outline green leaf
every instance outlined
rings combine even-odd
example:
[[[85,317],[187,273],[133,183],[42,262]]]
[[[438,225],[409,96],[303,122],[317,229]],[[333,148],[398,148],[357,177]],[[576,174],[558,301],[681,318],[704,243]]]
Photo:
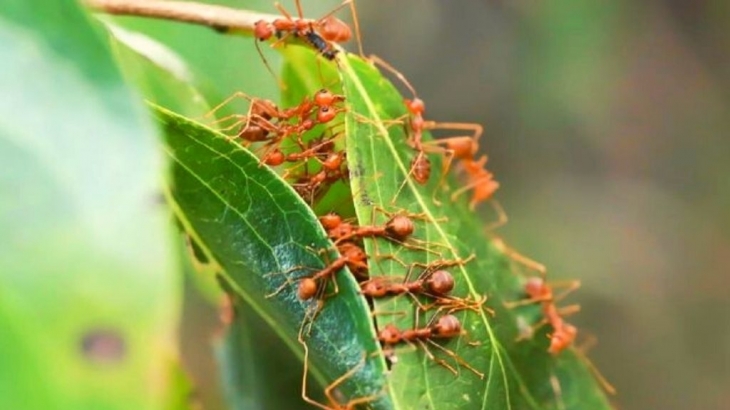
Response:
[[[224,387],[231,409],[251,410],[258,409],[292,409],[304,407],[304,403],[299,394],[282,394],[283,391],[297,392],[301,385],[301,361],[248,304],[241,298],[232,295],[235,317],[225,335],[215,347],[224,383]],[[312,397],[322,396],[312,391]],[[313,386],[315,382],[310,376],[310,382]]]
[[[427,186],[420,186],[412,179],[403,186],[415,151],[406,144],[407,135],[403,123],[407,113],[400,93],[370,64],[352,55],[339,59],[344,91],[348,103],[347,124],[347,153],[356,210],[361,224],[384,223],[388,217],[374,210],[374,206],[425,214],[427,221],[417,224],[415,237],[427,242],[437,254],[416,250],[407,250],[390,242],[366,240],[366,250],[372,259],[396,254],[401,262],[387,258],[371,264],[370,276],[405,276],[406,270],[402,263],[428,263],[441,258],[453,260],[475,255],[475,260],[449,269],[457,281],[452,295],[474,300],[487,295],[487,306],[495,310],[494,318],[483,309],[480,313],[464,310],[456,314],[469,335],[440,343],[485,375],[483,379],[437,349],[430,348],[436,356],[452,363],[459,371],[458,377],[428,358],[423,352],[401,351],[388,379],[397,408],[426,407],[432,409],[487,409],[610,408],[605,396],[572,352],[565,352],[557,359],[548,355],[545,331],[538,332],[532,340],[517,342],[520,322],[533,323],[540,311],[537,306],[520,309],[506,309],[502,302],[522,299],[523,281],[513,270],[509,260],[484,231],[483,224],[468,209],[465,198],[455,202],[437,192],[443,205],[437,206],[432,199],[441,168],[441,159],[431,154],[433,174]],[[401,329],[413,328],[415,307],[412,299],[404,296],[375,299],[375,311],[406,312],[405,317],[378,315],[378,328],[391,322]],[[557,395],[551,384],[553,376],[561,382],[562,394]],[[469,345],[468,340],[480,342],[478,346]]]
[[[40,6],[24,1],[9,0],[0,9],[0,83],[0,160],[5,168],[0,179],[0,298],[0,323],[3,349],[0,353],[0,409],[154,409],[187,407],[187,392],[179,382],[175,337],[180,291],[170,245],[169,216],[160,199],[159,180],[162,165],[154,139],[155,132],[142,107],[125,86],[106,47],[75,2],[52,2]]]
[[[165,150],[172,163],[171,178],[167,196],[185,230],[200,245],[208,260],[219,265],[222,279],[237,296],[241,297],[266,321],[291,349],[301,353],[297,340],[298,331],[304,322],[307,311],[312,309],[317,302],[303,302],[296,295],[297,278],[324,267],[326,263],[318,250],[330,249],[331,245],[315,217],[306,205],[287,184],[268,168],[260,165],[258,159],[231,139],[161,108],[156,109],[165,134]],[[341,390],[345,397],[369,396],[383,391],[385,367],[381,356],[366,302],[358,293],[358,286],[347,271],[337,273],[338,295],[328,299],[313,324],[307,340],[309,351],[309,369],[323,387],[367,359],[361,369],[341,384]],[[378,408],[389,408],[389,399],[384,394],[378,403]]]
[[[200,118],[209,112],[210,108],[202,94],[195,88],[193,75],[185,62],[173,51],[162,44],[143,34],[129,31],[113,24],[107,23],[110,35],[110,44],[115,57],[122,71],[132,84],[136,85],[146,100],[192,118]]]

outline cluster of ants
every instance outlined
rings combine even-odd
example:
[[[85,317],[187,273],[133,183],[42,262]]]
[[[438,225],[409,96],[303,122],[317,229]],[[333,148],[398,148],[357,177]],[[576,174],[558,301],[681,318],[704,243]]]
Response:
[[[318,312],[326,299],[337,293],[335,275],[346,267],[359,282],[360,292],[369,299],[409,296],[416,306],[415,327],[402,329],[390,324],[379,330],[377,336],[390,362],[395,362],[394,347],[404,344],[420,346],[429,358],[457,375],[455,367],[432,354],[428,347],[435,347],[482,379],[484,375],[455,353],[433,340],[460,337],[466,333],[455,313],[464,310],[494,313],[483,305],[486,298],[476,300],[452,295],[456,281],[447,268],[464,266],[474,258],[438,259],[428,263],[401,263],[407,272],[402,281],[390,276],[370,277],[368,259],[363,244],[364,239],[383,240],[415,252],[438,253],[427,243],[413,237],[417,220],[429,221],[427,215],[377,208],[376,212],[385,216],[387,221],[381,224],[358,225],[334,212],[319,216],[319,221],[339,253],[325,267],[297,280],[296,294],[303,301],[316,300]],[[345,181],[349,176],[346,154],[339,139],[344,135],[336,119],[347,110],[345,97],[324,88],[292,107],[282,108],[271,101],[238,93],[221,103],[214,112],[234,98],[245,98],[250,102],[247,114],[234,114],[217,120],[223,132],[233,132],[233,137],[249,148],[255,144],[262,166],[286,166],[283,175],[303,198],[313,205],[338,181]],[[502,210],[491,198],[500,185],[486,168],[487,155],[478,156],[479,142],[483,129],[479,124],[439,122],[424,119],[425,105],[406,78],[382,59],[371,56],[370,61],[392,73],[409,89],[414,97],[404,100],[405,115],[397,120],[407,129],[407,144],[413,151],[409,172],[399,190],[410,180],[424,186],[431,178],[430,154],[443,155],[441,175],[433,193],[433,203],[440,204],[436,196],[440,191],[455,160],[465,181],[463,186],[451,194],[452,202],[471,190],[470,208],[487,201],[495,205],[501,220],[505,218]],[[258,21],[253,28],[257,41],[276,39],[274,45],[284,44],[291,39],[312,47],[327,60],[336,60],[340,48],[335,44],[347,41],[353,36],[350,27],[330,13],[318,20],[306,19],[297,0],[298,17],[293,17],[277,3],[283,17],[272,21]],[[504,253],[516,260],[532,264],[542,275],[527,280],[524,286],[525,299],[507,304],[510,308],[539,303],[544,318],[532,327],[532,331],[546,324],[552,327],[548,352],[556,356],[572,345],[577,335],[577,328],[565,321],[564,316],[578,309],[574,306],[560,309],[555,304],[578,285],[572,281],[565,293],[556,296],[545,278],[544,268],[503,246]],[[302,396],[307,402],[323,409],[352,409],[377,397],[360,397],[342,405],[334,396],[335,388],[359,369],[354,367],[324,390],[331,405],[321,404],[306,395],[306,357]],[[423,131],[438,129],[465,132],[469,134],[428,141],[423,141]],[[434,311],[425,325],[419,326],[418,317]],[[267,297],[274,297],[289,285],[289,280]],[[346,0],[336,10],[349,4],[354,12],[352,0]],[[300,341],[308,352],[300,329]],[[329,284],[334,284],[334,292],[328,293]]]

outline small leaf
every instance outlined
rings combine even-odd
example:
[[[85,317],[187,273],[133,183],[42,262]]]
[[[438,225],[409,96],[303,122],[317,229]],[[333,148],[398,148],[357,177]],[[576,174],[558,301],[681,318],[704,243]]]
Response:
[[[301,348],[297,342],[297,334],[314,302],[303,302],[296,295],[297,278],[311,273],[326,266],[320,251],[332,247],[314,215],[290,187],[267,167],[261,166],[258,159],[229,138],[158,107],[156,111],[165,133],[165,150],[172,163],[171,175],[168,197],[186,232],[199,244],[209,260],[217,264],[227,286],[255,310],[290,347],[301,354]],[[345,397],[361,397],[380,393],[383,389],[385,368],[375,336],[367,304],[358,293],[358,286],[347,271],[336,274],[339,292],[336,297],[328,298],[312,326],[307,342],[310,353],[309,369],[323,387],[367,359],[363,368],[342,384],[341,389]],[[377,408],[389,408],[388,397],[382,395]]]

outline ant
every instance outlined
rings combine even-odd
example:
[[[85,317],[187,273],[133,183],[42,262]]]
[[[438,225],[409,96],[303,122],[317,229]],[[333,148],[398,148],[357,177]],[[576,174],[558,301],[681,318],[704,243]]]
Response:
[[[564,316],[572,314],[580,310],[580,305],[572,305],[560,308],[555,304],[580,286],[580,281],[571,281],[550,285],[541,277],[532,277],[526,281],[524,288],[528,298],[521,301],[506,304],[510,308],[540,302],[543,315],[543,319],[531,327],[529,334],[549,323],[553,330],[549,336],[550,342],[547,352],[556,357],[563,351],[573,346],[577,336],[578,328],[564,320]],[[583,363],[587,365],[601,386],[610,394],[615,394],[616,390],[603,376],[587,357],[576,348],[575,352]],[[555,287],[566,287],[564,291],[556,295],[554,291]]]
[[[352,223],[344,221],[340,216],[334,213],[330,213],[320,217],[320,221],[327,232],[329,237],[337,244],[351,240],[355,238],[374,237],[380,237],[402,245],[406,247],[421,249],[421,247],[412,245],[405,243],[413,233],[415,229],[415,225],[410,216],[399,214],[395,214],[383,225],[372,225],[358,226]],[[421,215],[411,215],[418,218]]]
[[[441,203],[434,197],[444,182],[452,163],[453,159],[466,160],[471,160],[478,151],[480,138],[483,132],[483,127],[475,123],[462,123],[426,121],[423,116],[425,112],[425,102],[417,96],[415,89],[403,74],[381,58],[371,54],[369,60],[385,69],[397,77],[409,90],[413,95],[413,99],[404,99],[404,103],[408,112],[410,133],[408,142],[417,154],[411,162],[411,174],[418,184],[425,185],[430,177],[430,162],[425,153],[441,153],[445,158],[442,168],[441,176],[435,190],[433,199],[436,204]],[[423,131],[438,129],[464,131],[469,131],[472,135],[457,136],[430,141],[425,143],[422,141]]]
[[[363,55],[359,25],[356,8],[353,0],[346,0],[318,20],[304,18],[300,0],[296,0],[298,18],[294,18],[280,3],[274,4],[283,17],[272,21],[259,20],[254,25],[254,37],[259,41],[266,41],[275,36],[278,40],[271,46],[274,47],[285,41],[288,36],[293,36],[297,38],[301,38],[320,53],[324,57],[329,60],[333,60],[339,51],[329,43],[343,43],[349,41],[352,36],[352,31],[348,25],[332,15],[348,4],[353,17],[360,55]],[[256,46],[259,54],[263,57],[257,41]]]
[[[453,290],[454,284],[454,278],[448,271],[442,270],[438,270],[432,271],[424,270],[415,281],[409,281],[410,271],[402,283],[394,282],[392,277],[379,277],[370,279],[360,284],[362,293],[366,296],[376,298],[407,293],[412,294],[423,294],[437,298],[445,296]]]
[[[441,315],[436,314],[432,316],[428,323],[424,327],[405,330],[401,330],[391,324],[386,325],[378,334],[378,339],[389,351],[392,356],[392,349],[395,345],[403,343],[413,344],[416,343],[423,348],[428,358],[443,366],[454,374],[458,374],[457,370],[444,360],[435,357],[428,348],[428,344],[442,351],[457,362],[471,371],[481,379],[483,379],[485,375],[474,368],[454,352],[436,343],[431,339],[444,338],[453,338],[465,334],[457,317],[451,314]]]
[[[314,203],[316,198],[321,193],[320,189],[330,185],[340,180],[345,180],[349,175],[347,169],[342,167],[344,163],[345,156],[344,152],[330,154],[322,163],[322,169],[314,174],[307,173],[299,176],[298,180],[292,186],[302,198],[308,198],[310,205]]]
[[[331,172],[337,172],[345,162],[345,151],[337,152],[333,151],[334,145],[334,140],[343,134],[338,134],[328,139],[323,137],[318,139],[311,140],[307,146],[302,146],[302,151],[297,152],[285,153],[280,148],[275,148],[271,150],[266,158],[262,162],[270,166],[277,166],[287,162],[300,162],[300,165],[306,165],[308,159],[316,159],[324,169]],[[292,172],[295,167],[290,167],[284,175],[285,179],[291,171]]]
[[[307,97],[299,104],[293,107],[282,109],[270,100],[256,98],[242,92],[237,92],[223,101],[206,115],[208,117],[235,98],[244,98],[251,101],[247,115],[234,114],[221,118],[215,122],[222,122],[232,119],[237,120],[221,130],[226,131],[239,125],[241,126],[238,136],[248,143],[259,142],[265,142],[266,153],[264,154],[262,163],[274,164],[282,156],[278,147],[283,140],[295,134],[301,147],[301,135],[310,130],[316,125],[331,122],[344,109],[335,107],[337,103],[344,101],[345,97],[334,93],[326,89],[320,89],[311,99]],[[293,119],[297,119],[293,124],[288,122]]]
[[[487,160],[486,154],[476,161],[470,158],[462,159],[462,166],[468,178],[467,184],[451,194],[451,200],[454,201],[462,194],[469,190],[473,190],[471,199],[469,205],[470,210],[474,210],[477,204],[491,199],[495,191],[499,188],[500,184],[493,179],[493,174],[485,169]],[[499,221],[496,226],[502,225],[506,220],[506,215],[500,205],[495,204],[495,209],[499,216]]]
[[[475,301],[460,298],[449,295],[455,284],[453,276],[447,271],[439,269],[437,270],[424,270],[415,281],[409,281],[411,270],[401,282],[395,281],[393,277],[386,276],[373,278],[360,283],[361,293],[367,297],[376,298],[406,294],[410,295],[421,311],[427,311],[436,306],[438,311],[446,311],[450,314],[459,310],[468,309],[478,313],[487,298],[485,297]],[[435,300],[429,304],[425,305],[415,296],[421,294]],[[486,310],[493,315],[495,313],[490,309]]]
[[[312,98],[305,97],[300,104],[289,108],[281,109],[271,100],[254,97],[242,92],[236,92],[221,102],[204,116],[209,117],[224,106],[228,104],[234,99],[241,98],[248,100],[250,104],[247,115],[233,114],[216,120],[217,123],[224,122],[230,119],[237,119],[232,125],[223,129],[224,132],[243,123],[242,130],[247,130],[252,121],[261,121],[263,125],[271,122],[269,121],[285,122],[298,117],[301,122],[308,118],[317,110],[316,117],[317,122],[324,123],[332,120],[336,114],[329,110],[322,111],[321,108],[326,107],[331,108],[336,104],[345,100],[344,96],[333,93],[325,88],[316,92]],[[271,124],[272,128],[276,128],[275,124]]]
[[[321,298],[322,293],[326,287],[317,283],[321,280],[329,280],[340,270],[346,266],[355,274],[357,273],[362,274],[367,272],[367,256],[361,248],[351,243],[346,243],[339,247],[340,256],[324,268],[320,270],[310,277],[305,277],[300,279],[297,291],[298,298],[302,300],[308,300],[317,296]],[[271,298],[281,292],[289,283],[284,283],[272,293],[266,296]],[[285,273],[302,268],[297,266],[283,273]],[[335,283],[335,294],[338,292],[336,280]]]

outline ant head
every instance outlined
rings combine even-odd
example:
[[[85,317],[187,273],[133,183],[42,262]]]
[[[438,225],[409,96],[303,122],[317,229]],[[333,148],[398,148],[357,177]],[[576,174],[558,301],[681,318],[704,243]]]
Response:
[[[448,272],[444,270],[438,270],[433,272],[427,280],[426,283],[430,292],[437,296],[442,296],[446,295],[452,291],[454,287],[454,279],[452,275]]]
[[[565,323],[559,329],[555,329],[554,333],[550,336],[550,345],[548,349],[548,352],[554,355],[556,355],[570,346],[573,342],[577,334],[577,328],[571,324]]]
[[[525,293],[529,296],[535,298],[541,296],[549,290],[549,288],[541,277],[530,277],[526,282],[524,286]]]
[[[308,300],[315,296],[318,290],[317,284],[315,280],[311,278],[304,278],[299,282],[298,291],[298,295],[299,299],[304,300]]]
[[[422,115],[425,111],[425,105],[424,101],[417,97],[411,100],[409,99],[404,99],[404,102],[409,112],[414,115]]]
[[[459,320],[454,315],[445,315],[439,318],[436,324],[433,328],[435,336],[448,338],[457,336],[461,334],[461,325]]]
[[[263,20],[258,20],[254,25],[254,37],[260,41],[264,41],[270,39],[274,34],[274,26],[270,23]]]
[[[341,167],[344,160],[344,153],[330,153],[327,157],[322,163],[322,167],[330,171],[337,171]]]
[[[339,226],[342,222],[342,218],[337,214],[333,212],[331,212],[318,218],[325,230],[330,230],[335,228]]]
[[[345,100],[345,96],[335,94],[328,90],[323,88],[315,94],[314,99],[315,104],[319,106],[329,106],[337,102]]]
[[[386,345],[392,345],[396,344],[401,341],[401,333],[393,324],[387,324],[379,333],[379,340]]]
[[[386,230],[389,235],[395,239],[401,240],[406,238],[411,235],[414,231],[414,224],[412,220],[406,216],[398,215],[392,218],[386,225]]]
[[[386,296],[387,292],[387,288],[383,282],[379,280],[369,280],[361,284],[361,289],[363,294],[369,297],[376,298],[382,297]]]
[[[276,149],[267,154],[264,160],[264,164],[271,166],[276,166],[280,165],[284,162],[286,158],[283,152],[277,149]]]
[[[326,123],[331,121],[335,118],[339,111],[328,106],[321,106],[317,114],[317,123]]]
[[[341,20],[333,16],[329,16],[320,22],[318,32],[325,40],[337,43],[343,43],[349,41],[352,36],[352,32],[349,26]]]

